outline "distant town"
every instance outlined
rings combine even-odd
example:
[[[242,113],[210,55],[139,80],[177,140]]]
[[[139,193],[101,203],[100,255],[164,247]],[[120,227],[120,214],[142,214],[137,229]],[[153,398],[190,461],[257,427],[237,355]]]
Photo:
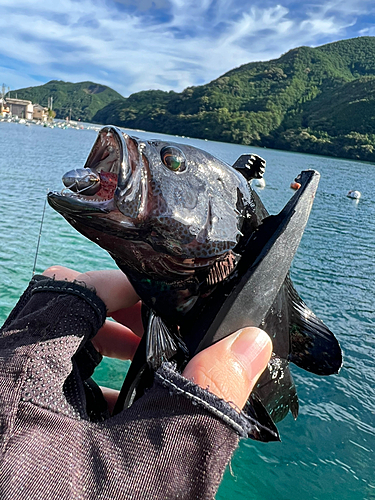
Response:
[[[53,115],[51,108],[44,107],[38,104],[34,104],[30,101],[16,98],[5,97],[1,96],[0,99],[0,118],[15,118],[27,120],[38,120],[46,123],[49,119],[53,119]]]
[[[53,121],[56,114],[53,110],[53,97],[48,97],[48,107],[41,106],[39,103],[34,103],[30,100],[20,99],[17,98],[17,93],[15,98],[11,96],[10,87],[6,92],[6,86],[4,83],[0,90],[0,119],[9,118],[13,120],[38,121],[42,122]]]
[[[20,99],[16,97],[10,97],[10,91],[5,92],[5,84],[0,89],[0,122],[13,122],[23,124],[29,126],[34,124],[46,127],[53,128],[57,127],[63,129],[68,128],[81,129],[91,129],[99,132],[101,127],[97,125],[90,125],[71,120],[71,116],[67,116],[64,120],[55,119],[56,114],[53,108],[53,97],[49,97],[47,107],[34,103],[30,100]]]

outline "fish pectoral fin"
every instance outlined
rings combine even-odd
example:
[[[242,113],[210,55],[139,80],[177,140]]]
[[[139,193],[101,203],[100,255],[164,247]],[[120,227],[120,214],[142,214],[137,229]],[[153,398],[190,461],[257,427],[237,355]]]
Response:
[[[146,359],[148,364],[156,371],[161,365],[165,361],[173,357],[177,352],[179,347],[173,336],[162,319],[154,313],[151,312],[149,317],[148,326],[146,334],[147,335],[146,344]]]
[[[183,349],[183,343],[173,336],[161,318],[155,314],[152,310],[145,308],[144,316],[147,327],[146,328],[128,371],[122,387],[114,410],[115,415],[124,409],[130,407],[132,403],[144,394],[145,390],[149,389],[152,385],[155,371],[160,367],[163,362],[171,358],[179,351],[186,357],[187,355]]]
[[[236,161],[236,162],[231,166],[237,170],[249,181],[252,179],[259,179],[263,177],[265,170],[266,164],[266,160],[258,155],[254,154],[242,154]]]
[[[329,375],[338,373],[342,365],[342,354],[340,346],[334,335],[324,323],[310,310],[299,296],[290,281],[288,284],[288,292],[290,312],[290,333],[291,351],[289,356],[289,360],[298,366],[308,371],[318,375]]]
[[[146,389],[150,388],[153,382],[154,372],[147,362],[145,353],[146,351],[146,336],[144,335],[141,340],[125,378],[113,412],[114,415],[131,406],[133,402],[143,395]]]
[[[242,411],[250,425],[248,431],[248,437],[255,440],[265,442],[276,441],[280,441],[279,433],[271,417],[258,396],[254,393],[252,393],[246,403]]]

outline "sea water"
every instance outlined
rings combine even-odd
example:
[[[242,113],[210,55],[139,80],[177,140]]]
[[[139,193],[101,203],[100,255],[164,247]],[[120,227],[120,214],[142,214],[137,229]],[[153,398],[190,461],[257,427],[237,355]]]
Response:
[[[293,262],[291,274],[296,287],[307,304],[321,317],[337,336],[344,351],[344,364],[339,376],[319,377],[292,366],[300,403],[300,413],[296,422],[290,415],[278,425],[283,442],[267,444],[242,439],[231,461],[217,495],[217,500],[231,499],[294,500],[360,500],[375,499],[375,394],[374,390],[375,356],[374,308],[375,304],[375,166],[366,163],[184,138],[162,136],[167,140],[189,143],[204,149],[231,164],[243,153],[254,152],[266,158],[266,187],[257,191],[270,213],[278,213],[293,193],[289,185],[302,169],[317,169],[322,175],[308,224],[300,246]],[[61,176],[70,169],[82,168],[97,135],[95,131],[85,128],[81,130],[51,128],[0,122],[0,323],[4,321],[31,277],[47,190],[62,189]],[[37,273],[53,264],[69,266],[82,272],[93,269],[116,268],[108,254],[75,231],[65,220],[47,205],[44,220],[36,269]],[[96,381],[118,389],[123,379],[126,362],[105,360],[96,372]],[[358,201],[345,197],[350,188],[361,191],[363,197]],[[132,130],[131,135],[147,138],[159,136]]]

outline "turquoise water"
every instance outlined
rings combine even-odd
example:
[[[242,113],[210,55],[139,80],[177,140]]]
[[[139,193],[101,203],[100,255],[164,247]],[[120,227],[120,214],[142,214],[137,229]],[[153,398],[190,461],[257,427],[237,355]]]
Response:
[[[289,185],[301,169],[312,168],[321,172],[321,180],[308,225],[292,267],[292,276],[297,289],[306,302],[334,331],[344,350],[344,366],[339,375],[325,378],[310,375],[293,366],[300,402],[300,414],[296,422],[289,416],[279,425],[282,443],[264,444],[242,441],[232,460],[216,499],[309,500],[341,499],[360,500],[375,499],[374,455],[375,445],[375,398],[374,389],[375,355],[374,307],[375,301],[375,204],[373,200],[375,189],[375,167],[365,163],[189,139],[174,138],[172,140],[192,143],[229,162],[234,162],[241,153],[253,151],[267,159],[266,188],[257,190],[270,213],[277,213],[292,195]],[[0,323],[4,320],[31,277],[45,197],[48,190],[61,188],[61,175],[72,168],[82,167],[96,136],[93,130],[61,130],[1,122],[0,127],[1,150],[0,159],[0,263],[1,269],[0,292]],[[105,252],[72,229],[60,216],[47,206],[37,263],[37,272],[57,263],[83,271],[102,268],[115,268],[114,264]],[[121,383],[126,363],[106,360],[95,375],[100,383],[116,387]],[[360,189],[363,198],[357,203],[345,196],[349,189]],[[133,132],[134,136],[151,137],[147,133]]]

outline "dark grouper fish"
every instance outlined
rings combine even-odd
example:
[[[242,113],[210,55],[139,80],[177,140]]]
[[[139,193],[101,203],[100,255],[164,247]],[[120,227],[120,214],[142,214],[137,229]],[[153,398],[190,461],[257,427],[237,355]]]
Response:
[[[265,161],[255,155],[243,155],[231,166],[195,147],[156,140],[147,141],[131,137],[114,127],[106,127],[101,130],[84,167],[67,173],[63,178],[66,189],[61,193],[48,193],[48,201],[71,225],[88,238],[107,250],[128,277],[144,304],[145,333],[127,375],[119,399],[116,411],[128,406],[151,385],[153,373],[164,360],[173,360],[181,370],[195,353],[244,326],[261,326],[273,340],[274,352],[268,367],[262,375],[245,408],[251,426],[250,437],[264,441],[279,439],[274,423],[285,417],[289,410],[296,419],[298,412],[298,399],[289,366],[289,361],[315,374],[326,375],[338,372],[342,364],[341,350],[333,334],[306,306],[292,285],[289,275],[289,268],[306,224],[320,175],[314,171],[303,171],[298,178],[301,187],[278,216],[269,216],[261,201],[250,185],[251,179],[263,177]]]

